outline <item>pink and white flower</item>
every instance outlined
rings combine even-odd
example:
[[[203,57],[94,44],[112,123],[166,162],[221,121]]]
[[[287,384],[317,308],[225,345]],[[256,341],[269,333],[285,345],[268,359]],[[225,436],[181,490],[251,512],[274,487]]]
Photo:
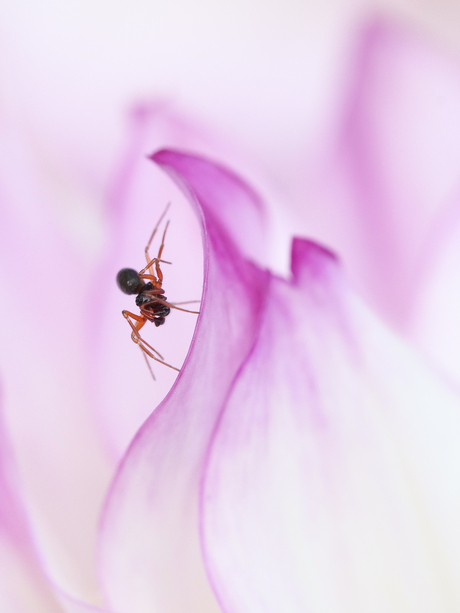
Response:
[[[0,348],[5,410],[0,430],[0,609],[7,611],[201,612],[454,611],[459,607],[460,414],[456,322],[460,294],[456,278],[460,152],[460,68],[401,31],[379,22],[365,32],[346,106],[317,159],[293,180],[291,202],[278,216],[288,227],[297,224],[288,273],[279,258],[287,236],[281,224],[271,233],[267,205],[245,181],[212,158],[235,159],[234,152],[160,103],[137,108],[133,116],[133,135],[107,200],[108,239],[97,270],[74,246],[52,206],[57,186],[37,161],[42,159],[17,132],[2,125],[1,279],[6,290]],[[155,337],[169,361],[184,365],[179,376],[164,372],[155,389],[119,312],[127,303],[113,283],[117,270],[126,265],[142,267],[143,245],[163,203],[172,196],[175,211],[167,246],[173,262],[164,285],[180,300],[196,298],[203,285],[200,319],[175,313]],[[271,183],[248,164],[248,171],[268,194]],[[148,162],[140,157],[155,145],[161,146]],[[282,200],[282,188],[273,191],[273,203]]]

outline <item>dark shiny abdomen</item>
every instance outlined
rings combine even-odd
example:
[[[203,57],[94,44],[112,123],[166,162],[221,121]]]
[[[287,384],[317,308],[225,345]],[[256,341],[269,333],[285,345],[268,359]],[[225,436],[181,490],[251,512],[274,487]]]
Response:
[[[143,288],[136,298],[136,304],[141,310],[141,312],[148,320],[153,322],[157,327],[165,323],[165,317],[169,315],[171,308],[159,301],[167,301],[167,297],[163,294],[153,294],[149,292],[154,289],[153,288],[152,284],[148,283]]]

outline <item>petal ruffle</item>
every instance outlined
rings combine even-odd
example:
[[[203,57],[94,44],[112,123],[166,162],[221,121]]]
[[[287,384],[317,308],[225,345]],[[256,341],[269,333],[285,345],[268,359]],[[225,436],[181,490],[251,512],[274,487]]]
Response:
[[[205,262],[205,277],[201,311],[191,349],[183,369],[170,393],[137,434],[118,473],[108,498],[101,528],[101,574],[108,601],[120,613],[148,612],[156,609],[174,612],[204,613],[219,610],[204,573],[199,540],[198,492],[207,445],[232,380],[255,338],[267,274],[248,262],[239,250],[249,252],[258,243],[257,228],[262,228],[261,207],[256,195],[233,174],[205,160],[173,151],[160,151],[151,158],[171,174],[183,186],[203,223]]]
[[[379,323],[346,286],[333,255],[312,243],[295,239],[293,247],[293,282],[272,278],[257,341],[232,390],[216,430],[208,458],[202,494],[202,532],[207,568],[223,610],[236,613],[303,612],[408,612],[457,611],[460,603],[460,532],[457,525],[460,508],[460,418],[457,395],[439,383],[416,355]]]

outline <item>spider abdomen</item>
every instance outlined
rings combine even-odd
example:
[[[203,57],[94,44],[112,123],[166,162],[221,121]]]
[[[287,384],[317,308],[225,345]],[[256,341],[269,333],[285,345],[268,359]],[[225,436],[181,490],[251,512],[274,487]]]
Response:
[[[157,327],[165,323],[165,317],[169,315],[170,311],[170,307],[169,307],[163,303],[167,301],[167,297],[163,294],[159,294],[157,290],[153,289],[153,286],[147,287],[152,284],[146,284],[146,285],[136,298],[136,304],[140,309],[142,314],[150,321],[154,322]]]

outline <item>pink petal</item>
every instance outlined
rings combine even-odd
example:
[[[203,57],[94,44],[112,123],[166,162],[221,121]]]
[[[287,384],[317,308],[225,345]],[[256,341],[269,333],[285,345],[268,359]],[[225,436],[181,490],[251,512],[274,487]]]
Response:
[[[262,210],[258,198],[244,183],[231,173],[203,159],[164,149],[151,158],[171,174],[185,189],[203,224],[205,260],[205,276],[201,312],[188,358],[171,392],[138,432],[123,462],[108,498],[101,530],[101,574],[108,601],[120,613],[158,610],[202,613],[219,610],[206,578],[201,557],[198,526],[198,492],[206,448],[231,382],[254,341],[267,275],[243,258],[239,249],[249,252],[261,242]]]
[[[58,613],[60,609],[53,596],[52,590],[45,577],[36,556],[27,521],[20,498],[20,485],[17,469],[14,463],[9,442],[6,434],[2,415],[0,425],[0,589],[0,610],[10,613],[20,613],[28,611],[33,611],[39,613]]]
[[[119,461],[142,423],[163,399],[176,379],[177,372],[158,365],[152,365],[157,380],[154,386],[141,354],[130,338],[130,328],[121,314],[122,309],[136,310],[133,298],[121,293],[114,280],[120,268],[131,266],[139,270],[145,266],[144,248],[151,232],[167,203],[172,202],[167,217],[171,221],[166,239],[164,255],[173,265],[164,265],[164,288],[169,299],[173,301],[199,300],[202,294],[203,276],[203,254],[200,225],[187,199],[164,172],[149,162],[144,154],[153,147],[179,147],[202,152],[210,156],[219,154],[224,159],[236,160],[235,152],[223,145],[203,126],[178,113],[163,100],[133,108],[126,144],[121,161],[116,169],[108,200],[108,221],[111,225],[110,242],[103,261],[94,280],[87,320],[91,341],[89,377],[93,403],[97,412],[99,432],[114,463]],[[196,317],[173,311],[163,327],[146,326],[144,334],[147,341],[163,354],[167,362],[180,369],[187,354],[194,332]],[[267,244],[251,232],[246,237],[247,250],[256,258],[263,259]],[[247,216],[240,229],[236,228],[237,240],[241,242],[246,230],[263,222],[261,216],[250,211],[239,213]],[[152,254],[159,246],[155,241],[152,246]],[[260,209],[260,204],[255,204],[254,212]]]
[[[122,160],[116,169],[108,200],[108,219],[111,224],[110,243],[103,261],[94,280],[93,296],[97,296],[97,309],[91,309],[88,325],[93,340],[90,370],[92,398],[97,412],[99,431],[115,464],[120,460],[138,429],[171,388],[177,375],[176,371],[160,366],[152,365],[157,378],[155,386],[139,350],[130,339],[130,328],[121,314],[122,309],[136,310],[134,299],[121,293],[114,280],[120,269],[129,266],[139,270],[145,266],[144,248],[153,229],[167,203],[172,202],[167,216],[171,221],[166,239],[164,255],[173,264],[164,266],[164,288],[169,299],[173,301],[200,300],[202,291],[202,245],[199,225],[186,199],[167,177],[146,158],[146,153],[153,146],[182,142],[191,147],[198,147],[206,140],[195,126],[174,114],[165,103],[158,102],[138,107],[132,112],[128,142],[124,148]],[[197,317],[173,311],[166,325],[152,330],[153,326],[148,326],[144,334],[147,341],[163,354],[167,362],[177,367],[181,367],[190,345]],[[158,242],[153,242],[152,253],[159,248]]]
[[[2,304],[3,325],[0,352],[1,373],[5,392],[5,418],[21,484],[21,497],[31,534],[44,570],[53,582],[76,597],[97,603],[98,599],[93,562],[94,539],[100,506],[109,482],[110,468],[102,452],[86,396],[83,315],[86,311],[87,265],[57,213],[62,213],[62,200],[75,196],[60,175],[45,172],[21,132],[1,123],[0,159],[2,171],[0,179],[0,275],[4,294]],[[57,194],[55,181],[65,184],[65,189]]]
[[[460,309],[460,282],[458,272],[460,268],[460,193],[456,193],[451,206],[434,226],[425,246],[418,273],[418,293],[412,312],[410,332],[414,341],[433,361],[437,368],[443,371],[458,386],[460,382],[460,329],[458,325]]]
[[[302,190],[304,198],[308,190],[313,207],[299,208],[299,214],[312,219],[310,226],[316,228],[322,219],[322,230],[312,233],[341,253],[353,277],[379,311],[400,327],[409,326],[415,290],[413,280],[419,257],[432,224],[444,207],[449,205],[460,178],[460,65],[418,33],[378,18],[363,33],[352,78],[345,82],[349,90],[337,144],[328,149],[323,161],[317,188],[313,193],[311,185]]]
[[[214,435],[207,462],[202,495],[202,530],[207,569],[223,610],[233,613],[335,611],[365,612],[412,611],[457,611],[460,601],[460,533],[458,519],[460,508],[460,418],[458,396],[440,383],[413,352],[381,325],[345,284],[333,255],[313,243],[296,239],[293,245],[292,282],[272,278],[256,343],[234,385]]]

